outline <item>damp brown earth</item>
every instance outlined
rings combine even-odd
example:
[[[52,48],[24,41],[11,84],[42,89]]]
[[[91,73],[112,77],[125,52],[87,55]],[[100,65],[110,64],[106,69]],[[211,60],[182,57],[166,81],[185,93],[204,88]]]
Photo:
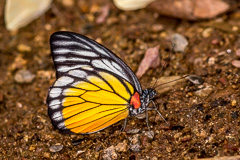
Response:
[[[240,96],[239,92],[240,82],[239,60],[240,36],[240,13],[239,9],[210,20],[192,22],[162,16],[155,12],[147,10],[141,10],[124,12],[119,10],[109,1],[74,1],[74,5],[68,5],[60,1],[54,1],[52,6],[46,14],[20,30],[9,32],[5,28],[1,12],[0,32],[0,120],[0,159],[117,159],[192,159],[229,156],[240,156]],[[72,135],[62,134],[53,128],[47,113],[47,107],[45,102],[49,86],[55,81],[55,73],[49,47],[49,38],[52,33],[61,30],[66,30],[80,33],[94,39],[114,52],[129,65],[135,73],[148,48],[159,46],[159,51],[161,64],[166,61],[172,46],[172,36],[177,33],[184,37],[188,43],[183,52],[177,51],[172,55],[164,72],[160,75],[161,65],[153,69],[149,68],[140,79],[143,88],[148,88],[159,77],[183,76],[187,74],[195,75],[203,80],[201,84],[193,83],[189,80],[179,84],[175,84],[168,90],[157,97],[155,101],[159,104],[159,110],[170,125],[169,127],[154,111],[149,111],[149,121],[151,134],[148,129],[144,117],[129,117],[125,132],[120,132],[123,122],[118,123],[100,132],[88,135]],[[101,14],[101,9],[109,5],[109,14],[102,20],[97,20]],[[75,145],[71,142],[78,140]]]

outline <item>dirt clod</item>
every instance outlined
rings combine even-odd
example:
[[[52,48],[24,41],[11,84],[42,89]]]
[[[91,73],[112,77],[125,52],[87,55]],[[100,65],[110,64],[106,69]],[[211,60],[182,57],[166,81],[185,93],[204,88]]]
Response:
[[[35,77],[36,76],[29,71],[27,70],[21,70],[17,71],[17,72],[14,77],[15,81],[18,83],[31,83]]]

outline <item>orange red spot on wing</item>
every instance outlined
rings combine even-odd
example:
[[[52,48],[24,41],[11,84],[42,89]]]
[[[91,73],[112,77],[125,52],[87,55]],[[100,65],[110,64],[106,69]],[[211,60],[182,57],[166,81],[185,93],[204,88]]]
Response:
[[[134,92],[136,93],[131,97],[130,104],[131,105],[133,105],[135,109],[137,109],[141,106],[140,97],[138,92]]]

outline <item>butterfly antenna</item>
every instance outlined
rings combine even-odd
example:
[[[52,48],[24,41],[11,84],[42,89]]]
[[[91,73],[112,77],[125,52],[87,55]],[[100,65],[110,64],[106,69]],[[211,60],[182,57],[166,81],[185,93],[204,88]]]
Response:
[[[166,67],[170,59],[171,55],[174,51],[175,44],[172,44],[172,48],[171,51],[168,56],[167,61],[166,60],[162,68],[161,69],[160,74],[159,74],[160,76]],[[157,79],[152,87],[153,89],[157,83],[158,79]]]

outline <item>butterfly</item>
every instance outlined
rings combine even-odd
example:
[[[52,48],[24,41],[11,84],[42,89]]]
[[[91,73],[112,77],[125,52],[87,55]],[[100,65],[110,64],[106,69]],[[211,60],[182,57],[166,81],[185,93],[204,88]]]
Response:
[[[48,94],[47,100],[48,110],[48,114],[54,127],[65,133],[90,134],[104,129],[124,119],[124,129],[126,125],[128,116],[135,116],[139,114],[146,113],[147,127],[148,125],[148,110],[154,110],[165,120],[157,109],[153,99],[157,93],[154,89],[150,88],[143,90],[138,79],[131,69],[117,56],[107,48],[93,40],[77,33],[62,31],[53,33],[50,39],[51,50],[55,68],[56,70],[56,80],[50,88]],[[154,107],[147,107],[151,102]]]

